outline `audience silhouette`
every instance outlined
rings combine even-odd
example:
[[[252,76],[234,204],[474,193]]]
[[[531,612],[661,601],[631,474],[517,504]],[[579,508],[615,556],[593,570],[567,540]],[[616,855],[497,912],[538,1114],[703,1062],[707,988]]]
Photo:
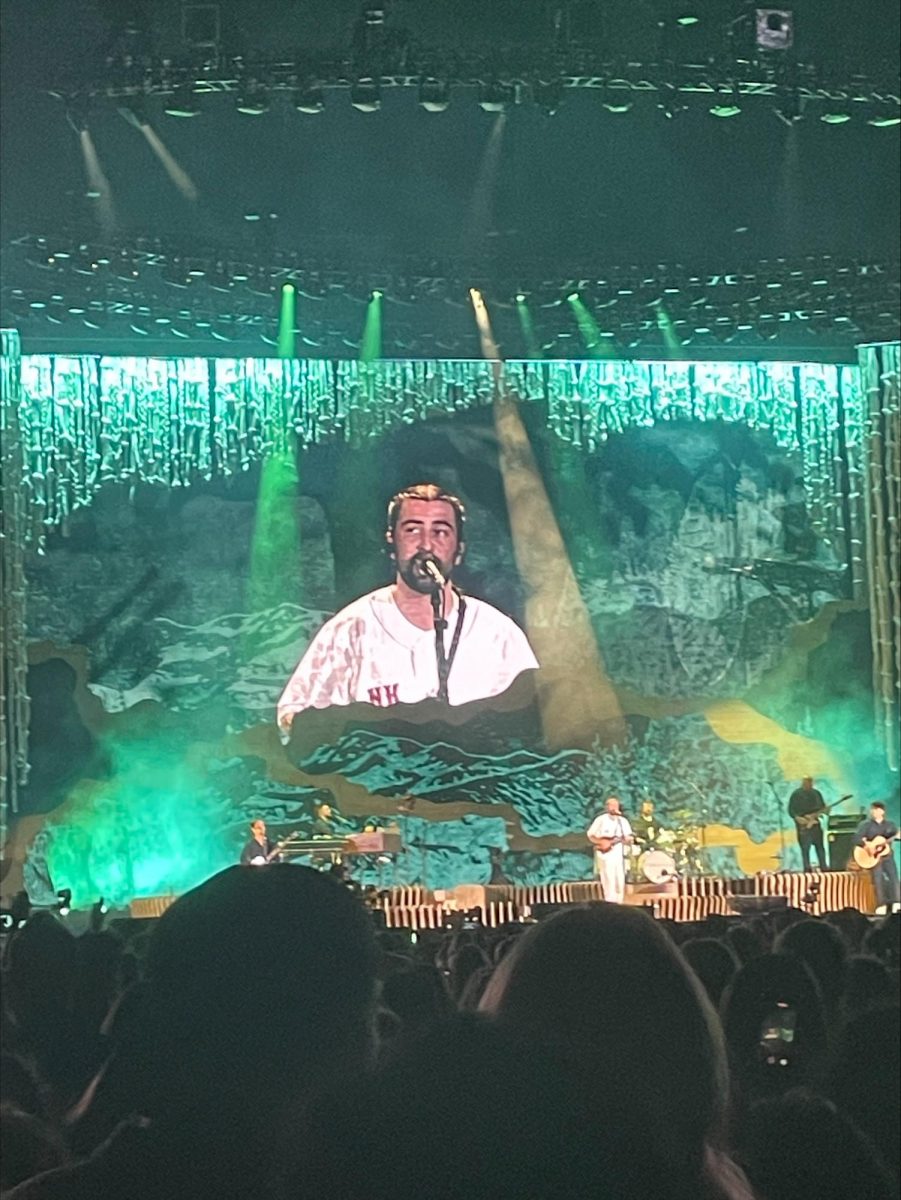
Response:
[[[659,922],[638,909],[600,904],[568,908],[536,924],[429,931],[380,930],[360,898],[335,878],[302,867],[278,864],[262,870],[232,867],[184,895],[157,922],[127,922],[75,936],[55,914],[37,913],[7,938],[3,959],[0,1192],[11,1200],[221,1200],[252,1195],[268,1200],[359,1200],[586,1198],[622,1200],[659,1195],[676,1200],[787,1200],[897,1196],[901,1104],[897,1088],[899,923],[894,916],[872,923],[847,910],[818,920],[796,911],[685,923]]]

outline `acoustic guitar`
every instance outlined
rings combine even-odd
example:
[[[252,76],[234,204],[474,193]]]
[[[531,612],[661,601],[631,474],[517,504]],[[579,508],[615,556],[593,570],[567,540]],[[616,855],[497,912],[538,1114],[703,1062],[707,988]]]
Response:
[[[593,841],[594,847],[602,853],[606,853],[617,844],[626,842],[628,838],[621,835],[617,835],[612,837],[599,837]]]
[[[876,867],[881,861],[892,853],[891,841],[895,839],[879,835],[873,839],[865,840],[863,844],[854,847],[853,853],[854,861],[861,869],[870,870]]]
[[[814,828],[818,824],[820,816],[829,812],[834,808],[853,797],[853,794],[848,794],[837,800],[828,806],[815,812],[793,817],[799,829],[806,830]]]

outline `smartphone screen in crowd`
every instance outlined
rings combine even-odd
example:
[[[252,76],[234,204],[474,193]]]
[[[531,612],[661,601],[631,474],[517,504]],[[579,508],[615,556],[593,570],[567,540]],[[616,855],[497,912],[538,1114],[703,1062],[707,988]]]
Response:
[[[764,1060],[771,1065],[788,1066],[791,1058],[795,1038],[796,1010],[785,1002],[778,1002],[776,1007],[768,1014],[762,1025],[759,1044],[761,1054]]]

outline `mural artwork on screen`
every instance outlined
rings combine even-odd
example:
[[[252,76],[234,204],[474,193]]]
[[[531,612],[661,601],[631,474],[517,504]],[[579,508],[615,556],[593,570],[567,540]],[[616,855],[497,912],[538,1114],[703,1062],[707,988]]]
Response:
[[[179,892],[236,858],[251,818],[263,817],[273,837],[293,829],[312,831],[316,804],[326,800],[346,827],[397,826],[405,844],[389,880],[441,887],[488,880],[494,868],[515,883],[591,878],[586,828],[610,793],[633,815],[650,798],[662,824],[703,827],[706,864],[725,875],[800,865],[785,813],[786,798],[802,776],[813,775],[829,801],[856,792],[852,808],[889,791],[872,728],[867,612],[851,595],[842,548],[814,524],[800,480],[800,463],[767,432],[736,421],[676,420],[614,432],[602,444],[583,448],[561,438],[538,413],[522,415],[530,439],[527,461],[513,454],[490,408],[433,417],[355,446],[335,442],[272,456],[243,472],[186,488],[109,483],[28,561],[32,770],[15,833],[31,892],[72,887],[76,904]],[[384,883],[385,865],[361,859],[352,869],[363,882]],[[392,495],[425,479],[436,490],[403,496],[385,518]],[[432,625],[433,597],[446,624],[440,659]]]

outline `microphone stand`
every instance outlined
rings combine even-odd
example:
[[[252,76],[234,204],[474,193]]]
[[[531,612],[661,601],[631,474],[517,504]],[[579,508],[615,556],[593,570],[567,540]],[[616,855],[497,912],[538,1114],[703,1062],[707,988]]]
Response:
[[[783,805],[776,788],[775,784],[770,780],[767,781],[772,790],[778,814],[778,826],[780,841],[780,871],[785,871],[786,867],[785,856],[786,852],[785,841],[785,834],[783,822]]]
[[[447,627],[447,621],[444,617],[444,587],[436,586],[431,589],[430,598],[433,612],[435,635],[436,661],[438,676],[438,698],[444,702],[448,702],[448,671],[444,640],[444,633]]]
[[[713,874],[709,860],[707,846],[707,827],[709,816],[706,806],[707,802],[703,793],[693,782],[689,781],[689,785],[697,794],[701,802],[700,806],[695,808],[698,819],[698,826],[701,835],[700,856],[700,869],[697,877],[706,877]]]

